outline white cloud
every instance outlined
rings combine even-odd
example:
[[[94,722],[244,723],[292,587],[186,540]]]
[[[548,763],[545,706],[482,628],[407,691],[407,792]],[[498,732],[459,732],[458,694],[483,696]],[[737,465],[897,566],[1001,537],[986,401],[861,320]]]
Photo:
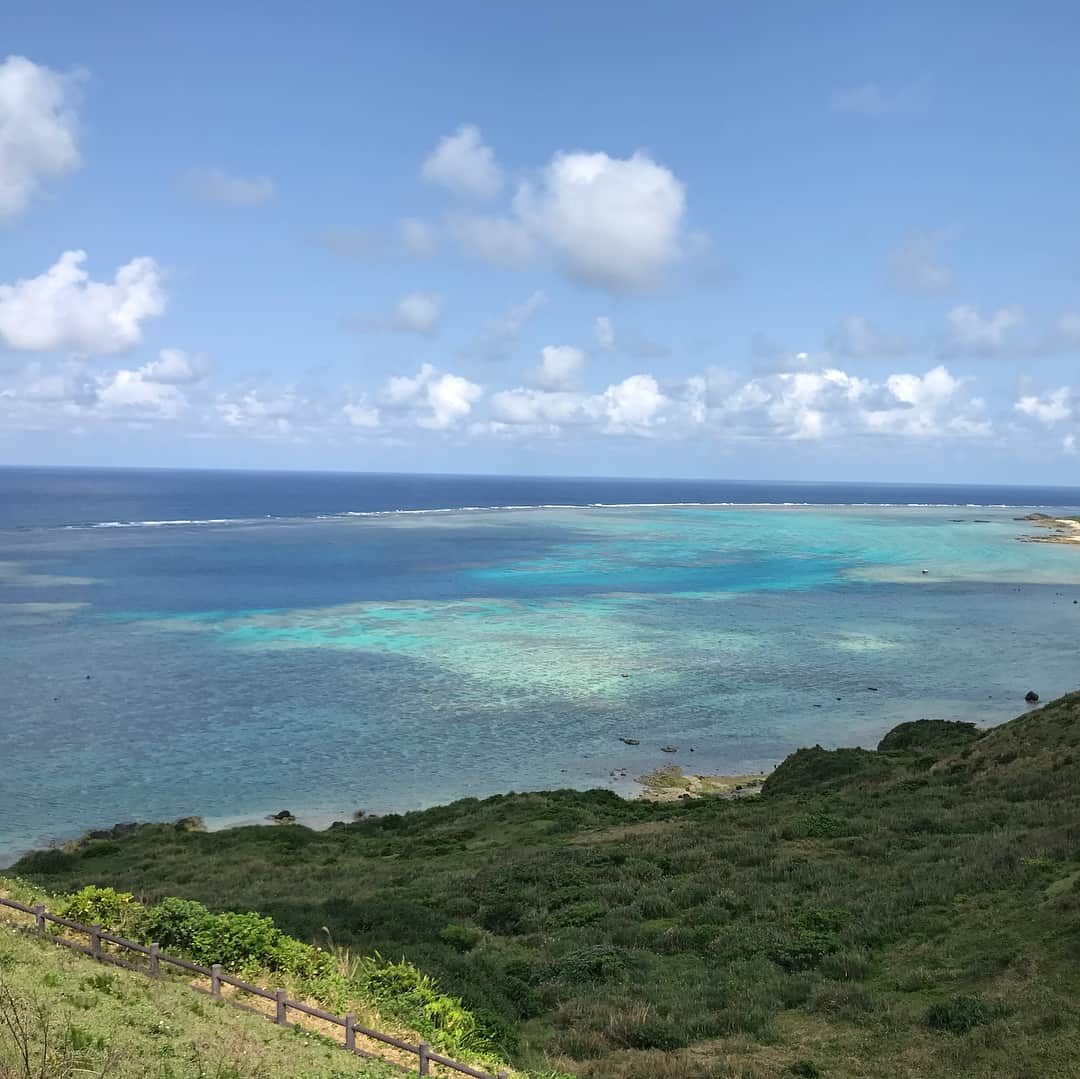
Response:
[[[591,394],[520,388],[500,392],[492,396],[491,413],[497,424],[520,428],[524,434],[544,433],[556,435],[562,427],[587,425],[607,434],[651,435],[665,421],[664,412],[673,403],[660,389],[658,382],[651,374],[637,374],[611,385],[601,393]]]
[[[292,389],[277,391],[255,388],[238,392],[230,392],[219,394],[215,402],[216,413],[227,428],[262,438],[287,437],[293,435],[297,418],[309,404]]]
[[[548,390],[571,390],[577,387],[586,356],[583,351],[571,346],[546,346],[541,351],[541,363],[532,374],[532,379],[540,388]]]
[[[914,237],[893,252],[889,259],[889,272],[892,283],[899,291],[910,293],[937,293],[947,290],[954,284],[954,274],[950,267],[939,260],[936,239],[928,234]]]
[[[1025,314],[1020,307],[1014,306],[1000,308],[988,316],[983,316],[978,308],[970,305],[961,305],[951,309],[947,315],[950,328],[945,350],[950,354],[990,356],[1000,354],[1010,346],[1009,331],[1023,323]]]
[[[77,143],[77,124],[74,109],[74,85],[77,77],[62,75],[20,56],[11,55],[0,66],[0,219],[14,216],[25,210],[43,182],[75,171],[81,164]]]
[[[467,253],[494,264],[511,268],[522,268],[532,260],[535,254],[535,244],[528,230],[519,222],[510,218],[479,215],[452,215],[447,223],[452,236]]]
[[[394,376],[387,381],[380,394],[380,401],[390,409],[414,416],[418,426],[436,430],[444,430],[455,426],[468,417],[473,405],[483,396],[483,388],[461,376],[441,372],[430,364],[423,364],[416,376]]]
[[[188,407],[187,397],[178,386],[154,380],[147,375],[145,367],[137,370],[119,370],[103,378],[98,387],[97,404],[106,411],[132,410],[165,418],[174,418]]]
[[[209,365],[205,356],[191,354],[175,348],[161,349],[157,358],[140,369],[147,380],[158,383],[178,385],[194,383],[203,379],[208,372]]]
[[[432,293],[410,293],[398,300],[391,312],[382,316],[362,318],[347,318],[344,324],[349,328],[363,332],[401,332],[431,336],[437,331],[443,308],[443,299],[441,295]]]
[[[349,402],[344,405],[342,411],[347,421],[351,426],[361,428],[377,428],[380,423],[380,414],[378,408],[367,404],[363,401]]]
[[[152,258],[139,257],[119,268],[111,284],[93,281],[82,267],[87,255],[82,251],[68,251],[48,270],[37,277],[19,280],[13,285],[0,284],[0,338],[9,348],[32,351],[71,350],[91,354],[116,353],[141,342],[143,321],[163,314],[166,305],[158,266]]]
[[[563,269],[572,277],[612,291],[644,291],[658,286],[670,265],[681,256],[680,241],[685,209],[685,188],[672,172],[640,151],[628,159],[611,158],[606,153],[559,153],[551,160],[538,186],[522,185],[513,203],[520,221],[552,250]]]
[[[605,350],[610,350],[614,348],[615,344],[615,332],[611,319],[605,316],[598,316],[594,322],[594,336],[599,347]]]
[[[931,96],[931,85],[929,79],[922,78],[891,89],[884,87],[879,82],[868,82],[857,86],[835,91],[830,99],[834,112],[865,117],[878,117],[919,113],[925,111],[929,107]]]
[[[847,316],[828,335],[828,346],[839,355],[860,359],[885,358],[901,355],[907,351],[907,345],[903,338],[883,332],[871,324],[863,316]]]
[[[1068,434],[1062,440],[1062,448],[1064,453],[1071,455],[1077,454],[1077,443],[1076,436],[1072,434]]]
[[[477,342],[465,350],[465,354],[489,361],[504,361],[510,354],[523,328],[547,302],[547,295],[542,291],[536,290],[522,303],[514,305],[504,317],[490,321],[484,328]]]
[[[484,143],[479,129],[473,125],[462,125],[454,134],[443,137],[423,165],[422,172],[424,179],[444,186],[457,193],[483,199],[493,198],[502,187],[503,177],[491,147]]]
[[[442,313],[443,303],[441,296],[434,294],[411,293],[405,296],[398,302],[395,313],[394,328],[409,332],[428,334],[434,332]]]
[[[885,381],[886,396],[873,407],[866,410],[863,417],[866,428],[873,432],[921,438],[957,437],[990,435],[991,425],[983,414],[984,404],[980,397],[962,398],[961,391],[967,380],[954,377],[944,366],[938,366],[922,376],[906,373],[891,374]]]
[[[401,244],[406,253],[413,257],[420,259],[432,258],[437,253],[438,243],[433,229],[424,222],[414,218],[407,218],[402,220],[400,227]]]
[[[256,206],[270,201],[274,195],[274,184],[268,177],[248,178],[229,175],[217,168],[198,168],[190,171],[185,178],[185,187],[190,196],[199,201],[235,206]]]
[[[1063,386],[1042,396],[1028,395],[1022,396],[1014,405],[1015,409],[1049,427],[1073,416],[1072,396],[1070,388]]]

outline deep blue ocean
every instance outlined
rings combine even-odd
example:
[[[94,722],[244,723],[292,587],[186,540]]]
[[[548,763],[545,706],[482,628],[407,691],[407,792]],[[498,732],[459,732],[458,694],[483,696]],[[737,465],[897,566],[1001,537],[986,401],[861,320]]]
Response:
[[[1000,722],[1022,711],[1029,687],[1048,698],[1079,685],[1080,548],[1018,542],[1034,530],[1019,518],[1031,507],[1077,513],[1080,490],[1051,488],[71,469],[0,469],[0,864],[20,850],[118,821],[201,815],[213,824],[256,819],[286,807],[315,823],[515,789],[608,786],[630,794],[632,777],[665,763],[722,774],[764,770],[801,744],[873,744],[894,723],[921,716]]]

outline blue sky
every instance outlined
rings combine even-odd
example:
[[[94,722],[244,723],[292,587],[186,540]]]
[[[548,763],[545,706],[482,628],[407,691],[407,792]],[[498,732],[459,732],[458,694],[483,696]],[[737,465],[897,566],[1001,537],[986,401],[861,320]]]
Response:
[[[1074,482],[1080,429],[1080,151],[1076,5],[861,5],[552,4],[518,12],[497,4],[119,4],[47,6],[14,1],[0,19],[0,460],[9,463],[72,463],[779,478]]]

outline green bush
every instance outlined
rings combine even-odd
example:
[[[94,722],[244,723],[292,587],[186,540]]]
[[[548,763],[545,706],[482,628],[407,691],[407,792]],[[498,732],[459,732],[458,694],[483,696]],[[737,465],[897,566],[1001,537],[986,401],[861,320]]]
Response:
[[[163,951],[179,953],[183,956],[190,955],[194,949],[196,936],[210,917],[210,912],[201,904],[195,901],[170,897],[155,906],[142,909],[138,916],[139,932],[145,942],[157,942]]]
[[[621,976],[629,967],[629,955],[625,949],[606,945],[596,945],[585,947],[568,953],[544,967],[540,975],[540,980],[573,984],[606,982]]]
[[[455,924],[446,925],[438,934],[442,941],[461,952],[467,952],[473,949],[483,937],[482,931],[476,928]]]
[[[110,932],[121,926],[132,909],[133,894],[124,892],[118,892],[110,887],[98,887],[90,885],[64,899],[58,912],[67,919],[88,925],[99,924],[105,931]]]
[[[925,1021],[930,1028],[959,1035],[966,1034],[975,1027],[988,1024],[1005,1014],[1006,1010],[1002,1002],[988,1001],[976,995],[959,995],[931,1005],[926,1014]]]

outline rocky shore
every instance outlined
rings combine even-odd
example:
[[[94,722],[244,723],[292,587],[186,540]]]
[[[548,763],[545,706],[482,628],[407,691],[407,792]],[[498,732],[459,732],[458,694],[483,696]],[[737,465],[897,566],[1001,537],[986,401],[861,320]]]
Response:
[[[1018,538],[1023,542],[1080,545],[1080,517],[1055,517],[1047,514],[1035,512],[1016,519],[1046,530],[1043,534],[1022,535]]]

